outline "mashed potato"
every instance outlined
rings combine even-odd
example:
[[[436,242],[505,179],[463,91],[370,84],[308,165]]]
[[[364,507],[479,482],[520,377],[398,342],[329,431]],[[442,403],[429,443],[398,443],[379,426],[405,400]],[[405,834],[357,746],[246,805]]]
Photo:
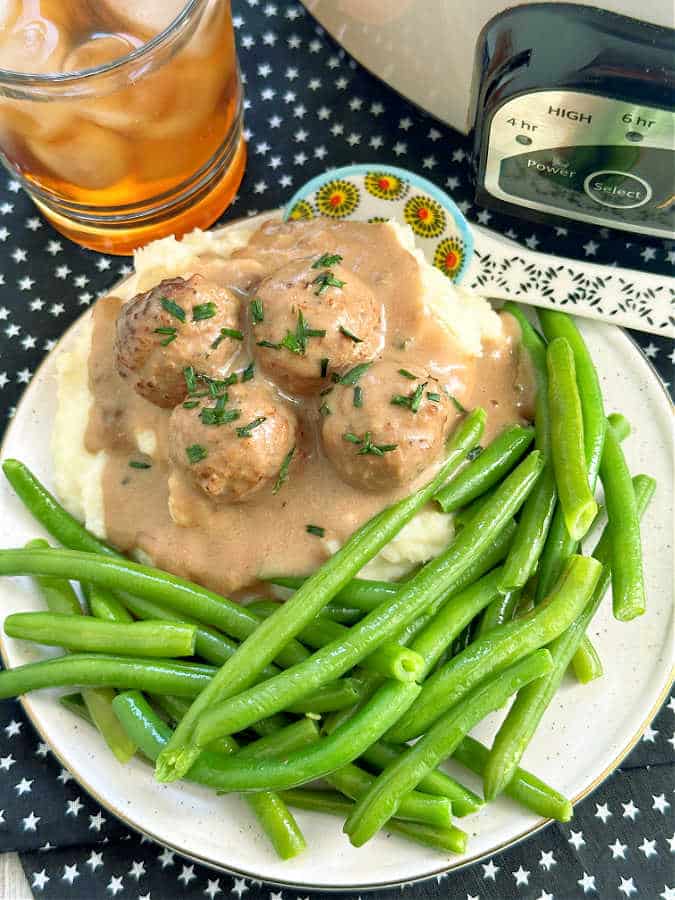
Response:
[[[52,442],[57,492],[66,508],[99,537],[105,538],[102,480],[106,457],[104,451],[93,455],[85,448],[85,436],[92,396],[88,382],[88,357],[92,335],[92,321],[90,313],[79,322],[69,346],[60,353],[58,360],[58,405]],[[482,340],[500,337],[501,321],[487,300],[459,289],[438,270],[430,265],[416,246],[410,227],[390,222],[399,242],[417,258],[422,273],[425,307],[469,355],[480,356]],[[213,232],[194,231],[179,241],[169,236],[135,252],[135,272],[115,290],[116,295],[128,300],[140,291],[147,290],[163,278],[192,274],[196,256],[209,254],[226,256],[245,245],[260,223],[250,220]],[[453,536],[453,517],[430,507],[420,512],[362,571],[365,577],[387,580],[397,579],[441,552]],[[136,434],[138,450],[152,456],[156,446],[155,434],[149,430]]]

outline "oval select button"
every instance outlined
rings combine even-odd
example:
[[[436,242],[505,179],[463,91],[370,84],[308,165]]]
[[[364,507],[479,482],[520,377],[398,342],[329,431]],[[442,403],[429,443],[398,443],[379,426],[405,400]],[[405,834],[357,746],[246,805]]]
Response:
[[[631,174],[614,170],[600,170],[587,176],[584,182],[584,190],[587,195],[596,202],[601,205],[615,208],[628,209],[642,206],[650,200],[652,195],[651,186],[643,179]]]

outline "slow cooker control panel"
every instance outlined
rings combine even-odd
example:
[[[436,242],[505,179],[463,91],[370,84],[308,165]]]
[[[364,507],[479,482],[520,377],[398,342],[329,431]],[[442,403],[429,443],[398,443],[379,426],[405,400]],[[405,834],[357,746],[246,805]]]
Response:
[[[495,198],[541,212],[638,232],[669,237],[675,232],[675,115],[669,110],[637,105],[591,93],[541,90],[511,98],[495,111],[489,125],[483,175],[484,189]]]

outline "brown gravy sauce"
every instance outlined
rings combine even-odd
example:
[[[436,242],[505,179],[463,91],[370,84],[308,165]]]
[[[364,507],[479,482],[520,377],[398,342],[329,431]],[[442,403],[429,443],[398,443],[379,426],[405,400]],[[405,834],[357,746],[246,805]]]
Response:
[[[177,525],[169,515],[169,465],[167,455],[167,429],[170,410],[160,409],[139,396],[114,370],[112,350],[116,318],[123,301],[109,296],[95,305],[88,378],[93,396],[85,443],[89,452],[107,451],[103,490],[107,539],[125,551],[136,548],[146,552],[157,566],[227,594],[254,587],[258,578],[272,574],[305,574],[319,566],[330,555],[324,541],[305,531],[308,524],[323,526],[326,538],[342,543],[363,521],[430,478],[433,467],[411,484],[381,493],[365,493],[344,483],[321,451],[316,399],[287,398],[296,405],[299,422],[298,460],[282,490],[276,496],[268,486],[242,504],[216,505],[180,478],[172,477],[172,504],[189,512],[190,528]],[[425,312],[418,263],[398,242],[392,230],[384,225],[316,222],[289,224],[267,223],[229,260],[204,255],[192,269],[229,287],[249,286],[252,259],[257,261],[266,275],[292,259],[335,251],[371,287],[383,308],[386,327],[385,352],[410,365],[424,365],[466,407],[484,406],[489,416],[483,444],[508,424],[532,418],[534,384],[525,354],[520,354],[518,326],[511,316],[504,316],[501,341],[484,345],[482,358],[472,358],[463,353],[450,334]],[[130,468],[130,459],[141,459],[135,435],[140,431],[153,431],[158,441],[150,469]],[[245,343],[232,368],[239,371],[251,360],[253,347]]]

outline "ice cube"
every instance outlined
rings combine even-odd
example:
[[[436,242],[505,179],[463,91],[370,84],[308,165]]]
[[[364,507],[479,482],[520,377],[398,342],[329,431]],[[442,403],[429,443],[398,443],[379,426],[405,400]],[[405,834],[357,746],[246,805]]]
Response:
[[[63,72],[76,72],[101,66],[126,55],[136,48],[141,45],[141,41],[133,39],[126,35],[104,35],[87,41],[74,48],[64,59]]]
[[[177,16],[187,3],[183,0],[127,0],[101,0],[99,7],[116,21],[122,24],[136,37],[152,37],[166,28]]]
[[[129,170],[131,162],[131,150],[127,141],[115,133],[79,119],[72,122],[69,133],[57,141],[48,141],[29,140],[28,145],[31,152],[53,175],[78,187],[89,189],[101,189],[121,180]]]
[[[14,20],[13,24],[0,30],[0,67],[13,71],[35,74],[54,73],[60,71],[66,48],[65,36],[56,21],[44,17],[22,15]]]
[[[0,140],[5,141],[11,134],[11,139],[28,139],[53,140],[67,131],[73,118],[72,104],[66,101],[49,101],[21,100],[0,96]]]

